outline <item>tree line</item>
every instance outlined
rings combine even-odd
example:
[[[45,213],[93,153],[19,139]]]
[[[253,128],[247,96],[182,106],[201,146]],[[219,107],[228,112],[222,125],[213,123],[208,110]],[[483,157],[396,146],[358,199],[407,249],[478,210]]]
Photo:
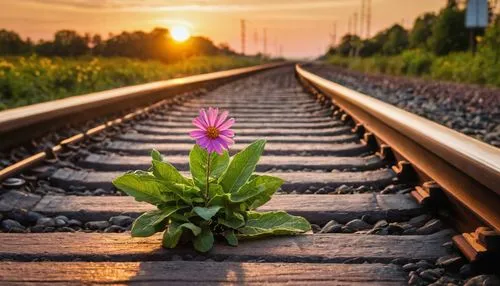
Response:
[[[449,0],[445,8],[438,13],[425,13],[416,19],[412,29],[408,30],[398,24],[396,24],[368,39],[361,39],[359,36],[351,34],[344,35],[338,45],[329,48],[326,55],[331,55],[369,57],[377,55],[388,56],[397,55],[408,49],[418,49],[430,52],[438,56],[442,56],[454,52],[465,51],[469,49],[469,31],[465,26],[465,10],[459,8],[458,3],[454,0]],[[490,22],[494,22],[485,34],[484,30],[479,32],[478,36],[484,36],[481,45],[500,50],[500,38],[496,37],[500,31],[500,17],[497,17],[496,21],[493,20],[494,16],[490,6]]]
[[[162,28],[155,28],[150,33],[141,31],[127,32],[125,31],[117,35],[111,35],[106,40],[99,34],[92,35],[88,34],[82,35],[72,30],[61,30],[56,32],[52,40],[41,40],[35,44],[30,38],[24,40],[17,32],[0,29],[0,55],[26,55],[35,54],[50,57],[75,57],[87,55],[107,57],[124,57],[141,59],[145,60],[152,59],[169,62],[193,56],[212,55],[232,55],[237,54],[226,44],[215,45],[209,38],[199,36],[195,36],[182,43],[175,42],[171,37],[168,29]]]

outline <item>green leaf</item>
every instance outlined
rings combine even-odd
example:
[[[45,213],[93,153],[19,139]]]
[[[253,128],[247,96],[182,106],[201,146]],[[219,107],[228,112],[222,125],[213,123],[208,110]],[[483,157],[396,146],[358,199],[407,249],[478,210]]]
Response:
[[[180,184],[172,184],[165,182],[164,183],[169,191],[186,203],[190,205],[191,205],[193,201],[197,201],[197,197],[201,197],[201,193],[199,189],[197,187],[188,185]],[[204,201],[203,199],[202,202]]]
[[[154,176],[162,180],[172,184],[177,184],[190,185],[190,181],[179,173],[179,171],[173,166],[169,163],[155,160],[152,161],[153,168],[153,172]]]
[[[162,241],[162,245],[167,248],[175,248],[177,245],[182,234],[183,230],[178,223],[171,223],[168,227],[168,229],[164,232]]]
[[[164,232],[162,243],[164,247],[171,248],[172,248],[176,247],[183,232],[183,229],[187,229],[191,230],[194,235],[197,236],[201,234],[202,230],[201,228],[197,226],[192,223],[187,223],[179,224],[175,222],[172,222],[169,226],[167,231]]]
[[[238,240],[233,230],[228,230],[223,232],[223,236],[224,236],[229,245],[233,246],[237,246],[238,244]]]
[[[234,156],[225,172],[220,179],[220,184],[224,188],[225,192],[230,193],[238,191],[248,180],[254,171],[257,163],[264,149],[266,141],[264,140],[257,140]]]
[[[192,223],[185,223],[181,225],[180,226],[180,227],[185,228],[191,230],[194,235],[197,236],[201,233],[202,229],[194,224]]]
[[[212,153],[211,158],[210,169],[210,177],[216,179],[218,179],[224,172],[227,168],[229,164],[230,159],[229,155],[227,151],[223,151],[223,152],[222,156],[216,153]]]
[[[205,220],[210,220],[221,208],[221,206],[213,206],[209,207],[195,207],[194,206],[193,211]]]
[[[218,223],[231,228],[236,229],[237,229],[245,225],[245,220],[243,216],[239,213],[233,213],[229,210],[225,210],[227,211],[226,216],[225,218],[219,217],[218,219]]]
[[[153,160],[162,161],[163,161],[163,157],[160,152],[155,149],[154,148],[151,152],[151,156]]]
[[[207,176],[207,172],[208,152],[202,148],[198,145],[194,145],[193,149],[191,151],[189,156],[190,160],[190,171],[192,175],[194,183],[201,189],[204,190],[206,187]],[[218,179],[221,174],[225,171],[229,163],[229,156],[226,150],[221,156],[216,153],[212,153],[210,156],[210,170],[209,177],[211,178]]]
[[[238,237],[249,238],[254,238],[271,235],[284,235],[300,233],[310,231],[311,227],[308,221],[302,217],[290,215],[282,211],[277,211],[275,212],[249,212],[247,221],[245,226],[239,229]]]
[[[211,182],[209,190],[209,198],[212,198],[218,195],[225,195],[225,193],[222,187],[218,184],[212,184]]]
[[[200,234],[194,238],[193,243],[194,248],[198,251],[201,252],[206,252],[210,250],[213,247],[214,239],[213,233],[207,228],[203,228]]]
[[[132,225],[131,234],[134,237],[147,237],[152,235],[157,232],[161,231],[166,225],[161,223],[168,217],[181,208],[174,206],[169,206],[171,207],[166,207],[160,210],[155,210],[146,212],[137,218]]]
[[[282,179],[275,177],[262,175],[255,178],[244,185],[236,192],[230,194],[230,198],[231,202],[237,203],[242,202],[246,202],[248,206],[250,206],[257,201],[256,197],[260,198],[259,203],[261,205],[268,201],[271,197],[278,189],[283,183]]]
[[[173,213],[170,217],[170,219],[178,222],[189,222],[188,216],[187,218],[186,216],[181,214]]]
[[[134,197],[138,201],[142,201],[157,205],[170,200],[163,194],[166,187],[162,184],[154,177],[145,172],[139,172],[137,173],[127,173],[117,178],[113,182],[114,186],[123,191],[129,195]]]
[[[211,206],[224,206],[229,200],[229,194],[219,194],[221,195],[216,195],[209,200],[208,205]]]

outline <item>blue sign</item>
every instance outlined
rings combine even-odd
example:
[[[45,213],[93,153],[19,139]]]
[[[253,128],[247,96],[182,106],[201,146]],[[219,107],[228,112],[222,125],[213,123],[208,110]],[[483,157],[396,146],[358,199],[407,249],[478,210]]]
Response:
[[[465,24],[467,28],[483,28],[487,27],[488,23],[488,0],[469,0],[467,5],[466,16],[466,24]]]

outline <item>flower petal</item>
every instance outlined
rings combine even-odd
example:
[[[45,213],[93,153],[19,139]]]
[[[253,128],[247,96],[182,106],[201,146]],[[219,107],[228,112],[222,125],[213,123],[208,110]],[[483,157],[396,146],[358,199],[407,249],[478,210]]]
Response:
[[[218,118],[215,124],[216,127],[219,127],[226,119],[228,115],[228,111],[223,111],[219,117]]]
[[[208,114],[209,126],[215,126],[216,121],[218,113],[218,109],[215,109],[211,107],[209,107]]]
[[[225,122],[216,128],[220,129],[219,130],[221,133],[224,130],[228,129],[233,125],[235,121],[234,118],[231,118],[229,119]]]
[[[213,147],[215,151],[216,152],[220,155],[222,155],[223,151],[223,147],[220,141],[218,140],[220,138],[218,138],[214,140],[212,140],[212,143],[211,141]]]
[[[228,146],[227,148],[228,150],[229,146],[234,144],[235,143],[234,140],[226,136],[221,134],[220,136],[219,134],[219,138],[223,140]]]
[[[207,114],[205,110],[206,109],[200,109],[200,120],[201,118],[205,126],[209,126],[209,122]]]
[[[190,137],[195,138],[195,139],[202,138],[207,136],[206,131],[200,130],[194,130],[189,133]]]
[[[208,148],[207,146],[207,151],[210,153],[214,152],[216,150],[214,145],[214,141],[213,140],[209,140],[208,145],[207,143]]]
[[[224,150],[228,150],[229,148],[229,146],[227,142],[223,139],[219,137],[220,138],[215,139],[214,141],[218,142],[216,143],[220,145],[221,145],[221,146]]]
[[[197,142],[198,145],[202,148],[206,150],[208,150],[209,147],[208,142],[204,142],[204,143],[201,142]]]
[[[233,130],[229,129],[224,130],[220,131],[220,135],[223,135],[227,137],[234,137],[234,135],[235,135]]]
[[[192,124],[201,129],[201,130],[205,130],[205,132],[207,128],[206,124],[202,123],[202,122],[199,117],[197,117],[193,119]]]

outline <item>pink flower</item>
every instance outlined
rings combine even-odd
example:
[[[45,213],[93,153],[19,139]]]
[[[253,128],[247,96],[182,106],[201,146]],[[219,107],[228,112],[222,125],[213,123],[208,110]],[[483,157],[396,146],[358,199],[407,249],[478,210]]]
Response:
[[[205,109],[200,109],[198,117],[194,118],[192,122],[198,129],[190,132],[190,136],[195,139],[197,144],[211,153],[215,151],[219,154],[223,154],[223,150],[228,150],[231,145],[234,144],[234,132],[230,129],[235,121],[233,118],[227,119],[228,113],[226,110],[219,115],[219,110],[210,107],[207,112]]]

